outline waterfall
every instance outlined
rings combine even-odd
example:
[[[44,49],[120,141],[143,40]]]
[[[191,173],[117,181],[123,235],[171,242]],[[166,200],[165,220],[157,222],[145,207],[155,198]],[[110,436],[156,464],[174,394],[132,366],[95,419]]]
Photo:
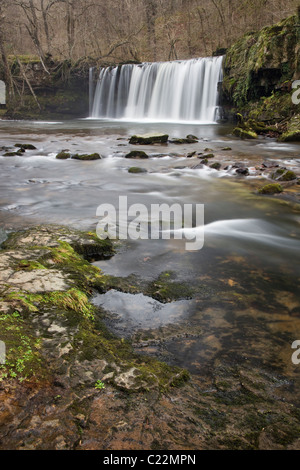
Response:
[[[222,65],[223,57],[210,57],[180,61],[136,64],[127,64],[116,67],[101,68],[95,92],[91,114],[92,118],[138,120],[143,120],[167,122],[193,121],[198,122],[215,122],[218,109],[218,84],[222,79]]]

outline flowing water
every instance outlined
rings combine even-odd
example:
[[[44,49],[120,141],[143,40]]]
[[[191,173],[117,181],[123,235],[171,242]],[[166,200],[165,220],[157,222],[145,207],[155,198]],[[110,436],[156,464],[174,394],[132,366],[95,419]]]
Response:
[[[169,122],[195,121],[200,122],[215,122],[218,108],[218,84],[222,79],[222,66],[223,56],[211,58],[204,58],[181,61],[138,64],[140,65],[127,64],[117,67],[101,68],[94,97],[91,117],[96,118],[110,118],[130,120],[141,120]]]
[[[272,139],[243,142],[231,137],[231,126],[216,125],[133,123],[88,119],[66,122],[0,122],[0,141],[2,146],[13,146],[16,142],[33,143],[38,150],[27,151],[23,156],[0,157],[1,170],[0,177],[1,192],[0,215],[1,239],[4,230],[8,231],[39,223],[56,223],[89,230],[95,229],[98,222],[96,211],[99,204],[106,203],[118,205],[119,195],[128,196],[128,204],[143,203],[149,208],[152,203],[197,203],[205,205],[205,243],[202,250],[191,252],[185,251],[185,240],[129,240],[122,243],[113,259],[95,262],[105,273],[123,278],[133,275],[145,284],[153,282],[166,272],[172,281],[190,286],[194,293],[190,299],[182,299],[166,304],[152,298],[145,292],[134,295],[113,290],[93,300],[107,310],[110,326],[116,333],[126,337],[151,337],[154,343],[141,351],[160,356],[169,362],[183,366],[199,375],[221,357],[259,363],[269,370],[278,372],[294,380],[299,374],[298,367],[291,362],[291,343],[300,338],[299,257],[300,238],[299,233],[300,214],[296,207],[275,198],[266,198],[255,193],[252,176],[239,181],[228,171],[218,171],[207,168],[190,169],[191,159],[185,156],[192,151],[202,152],[209,146],[219,158],[226,158],[230,161],[245,161],[250,167],[266,159],[296,168],[299,164],[299,145],[278,144]],[[189,134],[197,135],[201,140],[196,144],[142,147],[152,157],[147,160],[135,161],[123,158],[125,154],[135,147],[128,144],[129,135],[155,131],[169,133],[170,137],[183,137]],[[86,162],[71,160],[62,161],[55,158],[56,153],[67,148],[73,153],[87,153],[98,152],[103,156],[102,160]],[[148,172],[139,174],[128,174],[130,166],[143,167]],[[232,148],[231,152],[221,150],[228,145]]]

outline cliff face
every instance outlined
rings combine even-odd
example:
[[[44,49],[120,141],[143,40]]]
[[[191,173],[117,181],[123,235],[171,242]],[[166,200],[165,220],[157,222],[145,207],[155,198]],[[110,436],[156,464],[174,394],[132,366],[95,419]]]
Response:
[[[300,77],[300,19],[295,15],[273,26],[264,28],[259,32],[247,34],[243,37],[228,50],[224,64],[224,76],[223,89],[226,100],[231,104],[239,107],[263,97],[269,96],[273,93],[287,87],[289,82]]]
[[[299,14],[288,18],[273,26],[263,28],[260,32],[246,34],[228,50],[224,61],[223,104],[232,115],[238,113],[253,124],[249,125],[252,130],[254,121],[261,123],[257,127],[265,124],[270,125],[274,124],[282,141],[300,140],[300,123],[299,106],[292,98],[293,92],[293,81],[300,79],[300,19]]]
[[[29,119],[42,119],[47,118],[58,119],[68,119],[79,117],[87,117],[89,108],[89,99],[88,66],[84,63],[83,65],[73,66],[67,61],[61,62],[54,62],[49,58],[46,64],[46,70],[38,59],[24,56],[11,61],[10,65],[14,84],[13,93],[7,92],[7,104],[6,117],[12,118]],[[0,69],[0,79],[5,79],[2,75]]]

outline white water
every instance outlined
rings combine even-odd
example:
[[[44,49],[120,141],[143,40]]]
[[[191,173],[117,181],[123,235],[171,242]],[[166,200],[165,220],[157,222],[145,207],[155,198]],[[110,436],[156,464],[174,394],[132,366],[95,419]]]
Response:
[[[218,110],[218,84],[222,78],[222,65],[223,57],[214,57],[170,62],[148,63],[137,65],[128,64],[118,67],[112,67],[101,69],[93,101],[91,117],[95,118],[155,121],[166,122],[192,122],[211,123],[216,121]]]

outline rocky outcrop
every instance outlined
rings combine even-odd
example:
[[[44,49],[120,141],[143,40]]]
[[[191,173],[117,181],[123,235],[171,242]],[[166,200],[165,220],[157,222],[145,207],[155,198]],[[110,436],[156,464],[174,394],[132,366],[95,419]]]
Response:
[[[238,112],[243,115],[245,119],[251,120],[250,131],[259,134],[268,134],[273,137],[283,135],[280,140],[285,141],[299,140],[298,105],[293,102],[292,97],[293,91],[292,87],[293,81],[300,78],[299,45],[299,30],[300,20],[299,15],[294,15],[273,26],[263,28],[261,31],[247,34],[229,48],[224,61],[224,78],[222,95],[225,108],[229,108],[229,113],[234,115]],[[244,138],[250,138],[254,136],[246,136],[244,132],[236,131],[235,135]],[[275,124],[276,128],[269,127]]]

